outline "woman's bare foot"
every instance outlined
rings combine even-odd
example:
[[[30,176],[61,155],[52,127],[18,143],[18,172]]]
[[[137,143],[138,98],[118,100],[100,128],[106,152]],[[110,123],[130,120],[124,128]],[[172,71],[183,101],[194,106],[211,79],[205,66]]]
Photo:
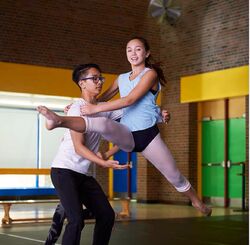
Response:
[[[196,205],[192,203],[192,206],[202,213],[204,215],[208,217],[211,216],[212,212],[212,209],[209,207],[208,207],[203,203],[199,205]]]
[[[59,126],[60,126],[61,123],[60,116],[59,116],[55,113],[47,108],[48,107],[42,106],[38,106],[37,109],[37,111],[43,115],[46,119],[46,128],[49,130],[51,130]]]

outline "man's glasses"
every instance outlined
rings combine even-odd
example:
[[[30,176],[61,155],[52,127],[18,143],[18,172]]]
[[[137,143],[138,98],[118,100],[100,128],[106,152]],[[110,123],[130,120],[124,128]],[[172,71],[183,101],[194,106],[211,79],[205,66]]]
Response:
[[[83,80],[88,80],[88,79],[92,80],[93,83],[98,84],[99,80],[102,85],[105,81],[105,78],[100,76],[101,77],[92,76],[94,77],[88,77],[80,79]]]

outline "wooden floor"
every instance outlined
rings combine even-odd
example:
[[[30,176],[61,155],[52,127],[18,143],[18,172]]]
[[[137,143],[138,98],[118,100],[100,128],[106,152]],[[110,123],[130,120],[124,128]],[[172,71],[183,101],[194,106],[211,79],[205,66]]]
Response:
[[[204,217],[193,208],[188,206],[183,206],[156,204],[140,204],[131,202],[131,218],[127,219],[120,219],[116,221],[111,240],[109,245],[177,245],[181,244],[202,245],[248,245],[249,218],[248,213],[235,211],[234,209],[214,208],[212,217]],[[20,245],[43,244],[47,234],[50,224],[49,222],[38,222],[34,223],[16,223],[0,227],[0,245]],[[35,216],[44,217],[52,216],[55,206],[51,204],[43,205],[32,205],[17,205],[12,207],[12,218],[35,217]],[[82,232],[81,244],[92,245],[92,240],[94,221],[89,221]],[[111,204],[116,212],[120,211],[121,206],[119,201],[113,201]],[[0,216],[4,211],[0,208]],[[61,237],[57,243],[61,244]]]

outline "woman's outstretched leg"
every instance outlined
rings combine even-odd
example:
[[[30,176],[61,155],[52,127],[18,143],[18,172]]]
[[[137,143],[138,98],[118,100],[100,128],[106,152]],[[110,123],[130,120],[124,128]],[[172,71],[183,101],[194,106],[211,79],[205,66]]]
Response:
[[[82,133],[85,132],[86,128],[86,124],[84,119],[81,117],[75,117],[61,116],[55,113],[46,107],[44,106],[38,106],[37,109],[37,111],[43,115],[46,119],[46,128],[49,130],[51,130],[58,127],[68,128],[75,131]]]
[[[187,179],[182,175],[177,167],[174,159],[173,158],[171,153],[164,142],[162,140],[159,133],[147,147],[142,153],[144,157],[150,161],[164,176],[175,188],[179,192],[181,192],[191,200],[193,206],[205,215],[210,216],[212,212],[212,209],[206,206],[199,198],[197,194]]]
[[[123,151],[130,152],[133,150],[134,146],[135,145],[133,136],[130,130],[124,125],[108,118],[104,117],[87,117],[83,119],[85,119],[86,127],[86,132],[97,132],[101,134],[104,139],[113,143],[123,150]]]
[[[36,109],[46,118],[46,129],[51,130],[58,127],[62,127],[70,129],[81,133],[86,132],[93,132],[100,133],[106,140],[111,142],[118,146],[121,149],[127,152],[133,151],[134,145],[134,141],[133,136],[130,130],[125,126],[115,121],[105,117],[83,117],[61,116],[55,113],[46,107],[44,106],[40,106]]]

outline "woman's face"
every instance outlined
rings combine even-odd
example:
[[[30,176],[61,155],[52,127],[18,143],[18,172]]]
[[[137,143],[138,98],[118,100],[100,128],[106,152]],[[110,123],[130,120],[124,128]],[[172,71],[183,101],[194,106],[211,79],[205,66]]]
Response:
[[[90,68],[86,73],[84,77],[79,81],[79,84],[82,90],[83,91],[84,91],[95,96],[99,95],[102,89],[103,81],[102,82],[103,77],[102,77],[100,72],[95,68]]]
[[[133,39],[128,42],[126,49],[127,58],[129,62],[132,66],[137,66],[145,63],[145,59],[149,56],[150,52],[145,50],[144,44],[139,40],[137,39]]]

